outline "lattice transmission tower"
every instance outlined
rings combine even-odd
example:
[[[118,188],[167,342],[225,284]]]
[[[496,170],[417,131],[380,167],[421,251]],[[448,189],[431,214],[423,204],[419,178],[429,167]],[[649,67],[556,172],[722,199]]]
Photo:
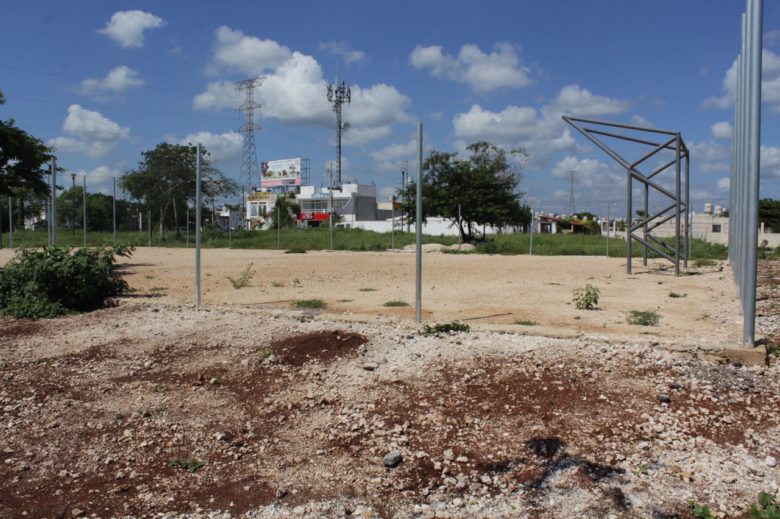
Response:
[[[574,180],[576,175],[576,171],[568,171],[569,181],[569,193],[568,212],[570,216],[574,215],[575,211],[575,201]]]
[[[348,85],[343,80],[340,84],[338,81],[332,85],[328,85],[327,96],[328,101],[331,103],[333,111],[336,113],[337,123],[337,181],[336,186],[341,188],[342,178],[342,132],[348,128],[348,123],[342,124],[342,104],[351,102],[351,91]]]
[[[246,185],[251,182],[254,178],[258,178],[258,187],[261,182],[254,135],[255,130],[261,129],[261,125],[254,120],[255,109],[260,108],[260,104],[254,102],[254,90],[261,85],[265,79],[264,76],[253,79],[249,79],[236,82],[235,85],[236,91],[245,98],[237,110],[245,113],[244,122],[238,131],[243,134],[243,149],[240,170],[241,185]]]

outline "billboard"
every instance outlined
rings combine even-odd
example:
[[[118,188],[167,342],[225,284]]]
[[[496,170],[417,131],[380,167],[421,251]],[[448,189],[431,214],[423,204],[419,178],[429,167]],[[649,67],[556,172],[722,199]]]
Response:
[[[261,163],[261,174],[262,178],[261,185],[262,188],[268,188],[280,186],[300,186],[301,182],[301,158],[294,158],[292,159],[286,159],[264,162]]]

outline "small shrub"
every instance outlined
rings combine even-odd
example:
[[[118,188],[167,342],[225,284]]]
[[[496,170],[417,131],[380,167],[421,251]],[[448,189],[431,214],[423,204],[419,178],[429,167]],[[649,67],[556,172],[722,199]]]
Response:
[[[650,311],[645,311],[631,310],[627,316],[627,322],[631,325],[650,326],[654,326],[658,324],[660,317],[656,312]]]
[[[284,252],[287,254],[302,254],[306,253],[306,249],[304,247],[300,246],[294,246]]]
[[[672,291],[672,292],[669,293],[669,297],[672,298],[682,298],[687,297],[687,294],[683,294],[677,293]]]
[[[476,244],[475,249],[477,253],[484,254],[499,254],[499,246],[495,241],[491,240]]]
[[[694,265],[696,268],[717,266],[717,261],[711,259],[698,259],[694,261]]]
[[[516,325],[529,326],[534,326],[538,325],[538,323],[532,320],[518,320],[514,322]]]
[[[374,292],[377,290],[373,288],[360,288],[359,291],[362,292]]]
[[[36,318],[53,317],[70,313],[91,311],[106,306],[110,299],[130,291],[127,282],[121,278],[117,270],[115,256],[130,256],[133,249],[129,247],[103,248],[86,248],[74,249],[50,246],[40,249],[23,249],[17,252],[14,258],[0,272],[0,315],[8,315],[23,318]]]
[[[751,519],[780,519],[780,507],[776,501],[775,496],[764,492],[759,492],[757,499],[757,503],[751,507],[750,514]]]
[[[300,309],[320,309],[326,307],[326,303],[320,299],[308,299],[306,300],[298,300],[293,302],[293,307]]]
[[[399,300],[394,300],[392,301],[388,301],[383,304],[383,306],[388,307],[406,307],[410,305],[407,302]]]
[[[590,284],[586,284],[584,288],[575,289],[573,292],[573,301],[577,309],[582,310],[591,310],[596,308],[598,304],[600,295],[600,290],[596,287]]]
[[[277,288],[285,286],[283,282],[275,281],[274,280],[271,284],[272,286]]]
[[[715,517],[712,513],[710,509],[707,505],[702,505],[698,504],[695,500],[690,500],[688,503],[691,509],[692,516],[696,519],[715,519]]]
[[[255,271],[252,269],[253,263],[250,263],[242,273],[238,276],[237,280],[231,277],[226,278],[230,281],[234,289],[240,289],[249,286],[250,282],[255,275]]]
[[[204,462],[193,458],[174,458],[168,462],[167,466],[173,468],[178,468],[183,469],[190,473],[194,473],[204,466]]]
[[[456,322],[451,322],[449,323],[441,323],[433,325],[425,325],[420,333],[424,336],[428,336],[443,333],[468,333],[471,327],[467,324]]]

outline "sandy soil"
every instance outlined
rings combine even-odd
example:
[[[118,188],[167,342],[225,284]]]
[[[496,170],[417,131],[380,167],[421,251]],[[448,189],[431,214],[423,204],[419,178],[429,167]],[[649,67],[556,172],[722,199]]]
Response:
[[[590,336],[708,346],[738,346],[741,323],[730,273],[721,266],[690,270],[697,275],[675,277],[665,262],[652,263],[645,271],[637,261],[634,276],[625,274],[625,259],[591,257],[493,256],[426,253],[423,262],[423,320],[428,321],[464,320],[473,326],[561,337]],[[266,307],[289,308],[293,300],[319,298],[326,302],[328,314],[345,320],[414,319],[414,254],[399,252],[309,252],[305,254],[285,254],[281,251],[208,249],[202,255],[202,295],[204,304],[228,304],[259,308]],[[183,304],[194,301],[194,250],[140,247],[123,266],[126,278],[138,297],[153,298],[156,302]],[[598,311],[577,311],[572,303],[572,291],[589,283],[601,289]],[[631,310],[653,310],[661,316],[660,326],[642,327],[627,325],[626,314]],[[248,287],[236,290],[227,278],[238,278],[250,263],[256,272]],[[409,303],[410,307],[388,308],[383,303],[399,300]],[[0,265],[10,257],[8,251],[0,251]],[[516,321],[533,321],[537,326],[516,325]],[[684,297],[669,297],[672,292]]]

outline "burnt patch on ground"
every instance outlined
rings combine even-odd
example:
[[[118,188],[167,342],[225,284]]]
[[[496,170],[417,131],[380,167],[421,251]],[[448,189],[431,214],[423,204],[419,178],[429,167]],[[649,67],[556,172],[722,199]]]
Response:
[[[281,358],[283,363],[293,366],[301,366],[310,361],[328,362],[342,357],[354,355],[359,346],[367,342],[366,338],[360,334],[340,331],[322,331],[288,337],[274,342],[271,346],[273,352]]]

